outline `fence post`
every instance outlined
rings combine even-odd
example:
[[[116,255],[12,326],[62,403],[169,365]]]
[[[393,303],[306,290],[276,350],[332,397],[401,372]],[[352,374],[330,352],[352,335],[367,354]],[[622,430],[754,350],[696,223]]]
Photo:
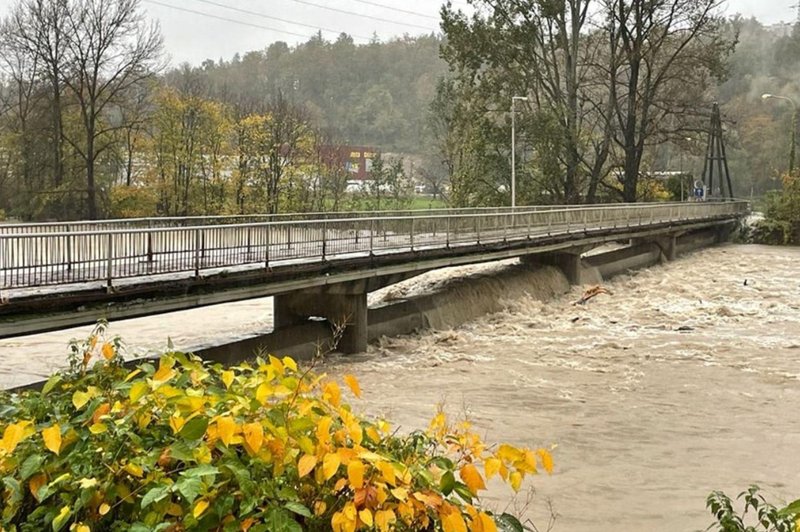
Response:
[[[415,222],[415,218],[413,217],[411,218],[410,237],[410,244],[411,250],[413,253],[414,249],[414,238]]]
[[[369,244],[369,251],[370,255],[374,255],[374,245],[375,223],[375,219],[371,217],[370,221]]]
[[[70,273],[72,269],[72,238],[70,234],[70,227],[68,224],[65,228],[67,233],[66,242],[66,248],[67,270]]]
[[[271,232],[272,226],[269,222],[266,226],[266,234],[265,257],[265,268],[269,269],[269,261],[270,255],[269,251],[271,239]]]
[[[194,263],[195,273],[195,277],[199,277],[200,266],[201,254],[201,230],[197,227],[195,230],[195,258]]]
[[[153,260],[153,247],[152,234],[150,230],[152,227],[152,220],[148,219],[147,245],[147,262],[152,264]]]
[[[327,242],[327,221],[323,221],[322,228],[322,260],[324,261],[326,260]]]
[[[109,232],[107,235],[107,244],[106,248],[107,258],[107,270],[106,274],[107,280],[107,287],[112,287],[113,271],[113,234]]]
[[[446,248],[449,249],[450,247],[450,216],[446,216]]]

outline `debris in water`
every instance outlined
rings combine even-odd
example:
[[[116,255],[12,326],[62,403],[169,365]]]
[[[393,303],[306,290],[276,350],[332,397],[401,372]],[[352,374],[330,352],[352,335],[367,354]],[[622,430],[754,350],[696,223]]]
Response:
[[[591,299],[601,294],[614,295],[611,291],[600,285],[596,285],[586,290],[580,299],[573,304],[576,305],[582,305]]]
[[[580,321],[580,317],[578,316],[579,317],[575,317],[570,320],[572,323],[576,323],[579,319]]]
[[[693,327],[687,326],[681,326],[677,328],[676,331],[683,332],[693,331],[694,329]]]

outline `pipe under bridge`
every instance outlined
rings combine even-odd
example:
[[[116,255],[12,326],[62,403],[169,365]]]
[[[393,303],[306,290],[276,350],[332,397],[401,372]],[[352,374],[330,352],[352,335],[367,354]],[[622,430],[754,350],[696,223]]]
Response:
[[[91,323],[99,318],[116,319],[135,317],[259,297],[274,296],[276,331],[318,317],[345,328],[339,350],[358,353],[367,347],[367,293],[431,269],[517,257],[562,268],[571,283],[580,283],[581,254],[604,243],[624,241],[656,242],[666,261],[676,257],[676,237],[713,228],[721,239],[751,208],[745,200],[689,203],[658,203],[445,210],[140,219],[87,222],[0,225],[0,339]]]

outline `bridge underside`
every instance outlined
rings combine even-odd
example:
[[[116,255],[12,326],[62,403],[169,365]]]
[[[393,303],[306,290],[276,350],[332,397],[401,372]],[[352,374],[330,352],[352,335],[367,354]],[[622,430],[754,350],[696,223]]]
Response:
[[[99,318],[114,320],[138,317],[255,298],[274,296],[276,330],[291,327],[313,318],[324,318],[340,333],[339,350],[346,353],[364,351],[367,340],[367,311],[366,296],[370,292],[433,269],[520,257],[529,262],[554,265],[562,269],[571,283],[581,284],[582,261],[581,255],[594,248],[613,242],[629,242],[633,245],[655,245],[663,260],[673,260],[677,252],[676,238],[702,231],[713,231],[717,242],[726,239],[737,222],[728,216],[699,222],[674,222],[652,225],[645,228],[623,227],[573,234],[549,235],[483,244],[431,249],[419,249],[405,253],[341,259],[324,262],[236,272],[222,271],[211,275],[146,279],[109,288],[102,286],[62,287],[59,291],[19,294],[0,303],[0,339],[94,323]]]

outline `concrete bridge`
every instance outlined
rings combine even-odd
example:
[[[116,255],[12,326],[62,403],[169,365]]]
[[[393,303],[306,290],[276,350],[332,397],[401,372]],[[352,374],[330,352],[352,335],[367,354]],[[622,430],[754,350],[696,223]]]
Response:
[[[559,266],[573,284],[581,282],[582,253],[611,242],[626,242],[635,247],[645,243],[655,248],[664,261],[676,257],[679,239],[701,233],[713,236],[714,242],[725,238],[738,220],[749,212],[749,204],[743,201],[667,203],[477,209],[258,216],[162,218],[43,224],[0,225],[0,339],[91,323],[100,318],[115,319],[135,317],[252,298],[274,296],[275,330],[290,328],[316,316],[345,327],[339,350],[347,353],[365,350],[367,339],[367,293],[424,272],[444,267],[521,257],[529,262]]]

